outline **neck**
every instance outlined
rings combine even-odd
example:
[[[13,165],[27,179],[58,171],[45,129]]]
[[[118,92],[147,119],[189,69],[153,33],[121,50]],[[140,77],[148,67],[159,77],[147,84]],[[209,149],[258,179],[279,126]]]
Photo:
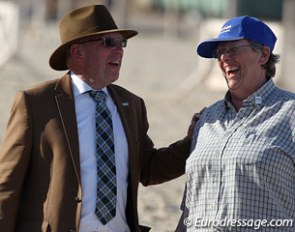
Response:
[[[240,99],[236,97],[235,98],[232,94],[231,96],[231,102],[236,110],[238,112],[242,106],[243,104],[243,100],[245,99]]]
[[[234,106],[237,111],[242,107],[243,103],[244,100],[254,93],[264,85],[267,81],[266,79],[261,79],[261,81],[256,83],[255,85],[249,86],[248,87],[248,88],[241,89],[237,90],[230,90],[231,98],[231,102]]]
[[[88,78],[83,78],[83,76],[80,77],[81,76],[79,76],[83,81],[87,83],[91,88],[95,90],[99,90],[107,86],[107,84],[105,83],[101,83],[101,81],[97,81],[96,79]]]
[[[99,90],[109,85],[109,83],[104,83],[101,81],[95,78],[91,78],[90,76],[86,76],[82,74],[83,73],[76,71],[72,70],[70,70],[74,72],[77,77],[78,77],[83,81],[88,84],[91,88],[95,90]]]

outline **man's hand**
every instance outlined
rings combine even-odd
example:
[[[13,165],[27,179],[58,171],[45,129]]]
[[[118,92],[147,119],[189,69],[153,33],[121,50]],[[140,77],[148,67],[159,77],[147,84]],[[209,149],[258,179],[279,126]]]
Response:
[[[199,119],[200,119],[201,115],[206,108],[207,107],[203,108],[200,112],[194,114],[192,118],[191,122],[188,129],[188,136],[190,140],[192,140],[193,134],[194,129],[195,125]]]

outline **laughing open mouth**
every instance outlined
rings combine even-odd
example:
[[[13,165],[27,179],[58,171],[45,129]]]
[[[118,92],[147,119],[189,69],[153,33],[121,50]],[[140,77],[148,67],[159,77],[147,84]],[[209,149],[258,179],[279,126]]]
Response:
[[[226,73],[228,76],[237,74],[240,70],[240,68],[236,67],[229,67],[226,69]]]
[[[120,62],[118,61],[113,61],[108,64],[115,66],[119,66],[120,64]]]

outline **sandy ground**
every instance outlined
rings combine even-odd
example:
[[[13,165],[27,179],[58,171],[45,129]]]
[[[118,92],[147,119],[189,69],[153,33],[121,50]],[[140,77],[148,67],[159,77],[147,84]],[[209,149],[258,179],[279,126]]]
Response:
[[[196,56],[195,51],[196,40],[195,36],[187,36],[182,39],[160,33],[141,33],[130,41],[125,51],[124,61],[120,79],[117,83],[125,87],[144,98],[147,107],[150,126],[149,134],[157,147],[165,146],[185,136],[193,113],[200,111],[203,107],[211,104],[223,96],[223,83],[219,77],[214,82],[216,87],[210,87],[204,78],[212,64],[211,62],[202,60]],[[41,31],[30,30],[20,36],[19,52],[7,63],[0,68],[1,75],[0,96],[1,109],[0,120],[0,141],[3,140],[6,124],[13,99],[17,91],[43,81],[60,77],[65,73],[51,70],[48,64],[48,59],[55,48],[59,45],[58,32],[56,25],[49,25]],[[152,227],[154,232],[170,232],[175,230],[180,214],[179,208],[184,187],[184,176],[177,179],[161,185],[148,187],[140,187],[139,194],[139,214],[141,223]]]
[[[221,97],[221,93],[206,89],[197,74],[194,79],[190,76],[196,74],[197,59],[194,53],[195,40],[191,39],[180,40],[165,38],[160,35],[143,35],[129,41],[129,45],[125,52],[124,66],[118,83],[144,98],[147,106],[150,126],[150,135],[157,147],[165,146],[185,136],[192,114]],[[60,77],[63,73],[50,70],[47,63],[49,56],[58,43],[46,38],[36,41],[30,39],[30,35],[26,35],[20,46],[19,54],[1,68],[0,100],[1,104],[0,127],[0,138],[3,139],[5,129],[13,98],[17,91],[43,81]],[[180,214],[179,206],[181,201],[185,178],[181,177],[177,179],[161,185],[148,187],[140,187],[139,194],[139,211],[141,223],[153,227],[153,231],[162,232],[174,230]]]
[[[193,114],[223,97],[226,87],[214,61],[199,58],[195,53],[195,47],[197,42],[204,38],[208,38],[216,34],[224,20],[218,22],[214,21],[203,25],[202,30],[196,32],[196,24],[187,24],[181,28],[186,36],[176,37],[172,34],[161,33],[160,22],[158,18],[151,16],[147,17],[135,17],[131,22],[134,29],[139,29],[139,35],[129,41],[125,53],[120,79],[117,83],[144,98],[147,107],[150,126],[149,134],[157,147],[165,146],[184,137]],[[18,90],[28,87],[40,82],[60,77],[65,73],[51,70],[48,64],[48,59],[52,52],[59,44],[57,24],[39,28],[32,28],[20,34],[20,42],[18,52],[7,64],[0,68],[1,75],[0,96],[1,111],[0,118],[0,143],[3,139],[6,125],[13,98]],[[184,176],[158,186],[139,187],[139,214],[141,223],[152,227],[154,232],[173,232],[176,226],[180,215],[179,206],[181,202],[184,185]],[[275,32],[280,33],[280,27],[275,27]],[[280,52],[281,45],[277,44]]]

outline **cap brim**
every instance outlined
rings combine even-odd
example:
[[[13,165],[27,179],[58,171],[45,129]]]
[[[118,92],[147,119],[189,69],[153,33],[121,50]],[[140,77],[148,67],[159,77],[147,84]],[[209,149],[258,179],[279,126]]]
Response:
[[[233,38],[217,38],[204,41],[198,44],[196,50],[198,55],[205,58],[214,58],[214,53],[217,47],[220,42],[233,41],[240,40],[244,38],[242,37],[235,37]]]
[[[67,70],[68,68],[66,62],[67,57],[66,53],[69,47],[74,43],[84,38],[90,37],[96,35],[100,35],[110,33],[118,32],[122,34],[123,38],[128,39],[138,34],[138,32],[134,30],[120,29],[112,29],[114,30],[110,30],[93,33],[82,37],[76,38],[63,44],[60,46],[54,51],[49,59],[49,64],[52,69],[59,71]]]

